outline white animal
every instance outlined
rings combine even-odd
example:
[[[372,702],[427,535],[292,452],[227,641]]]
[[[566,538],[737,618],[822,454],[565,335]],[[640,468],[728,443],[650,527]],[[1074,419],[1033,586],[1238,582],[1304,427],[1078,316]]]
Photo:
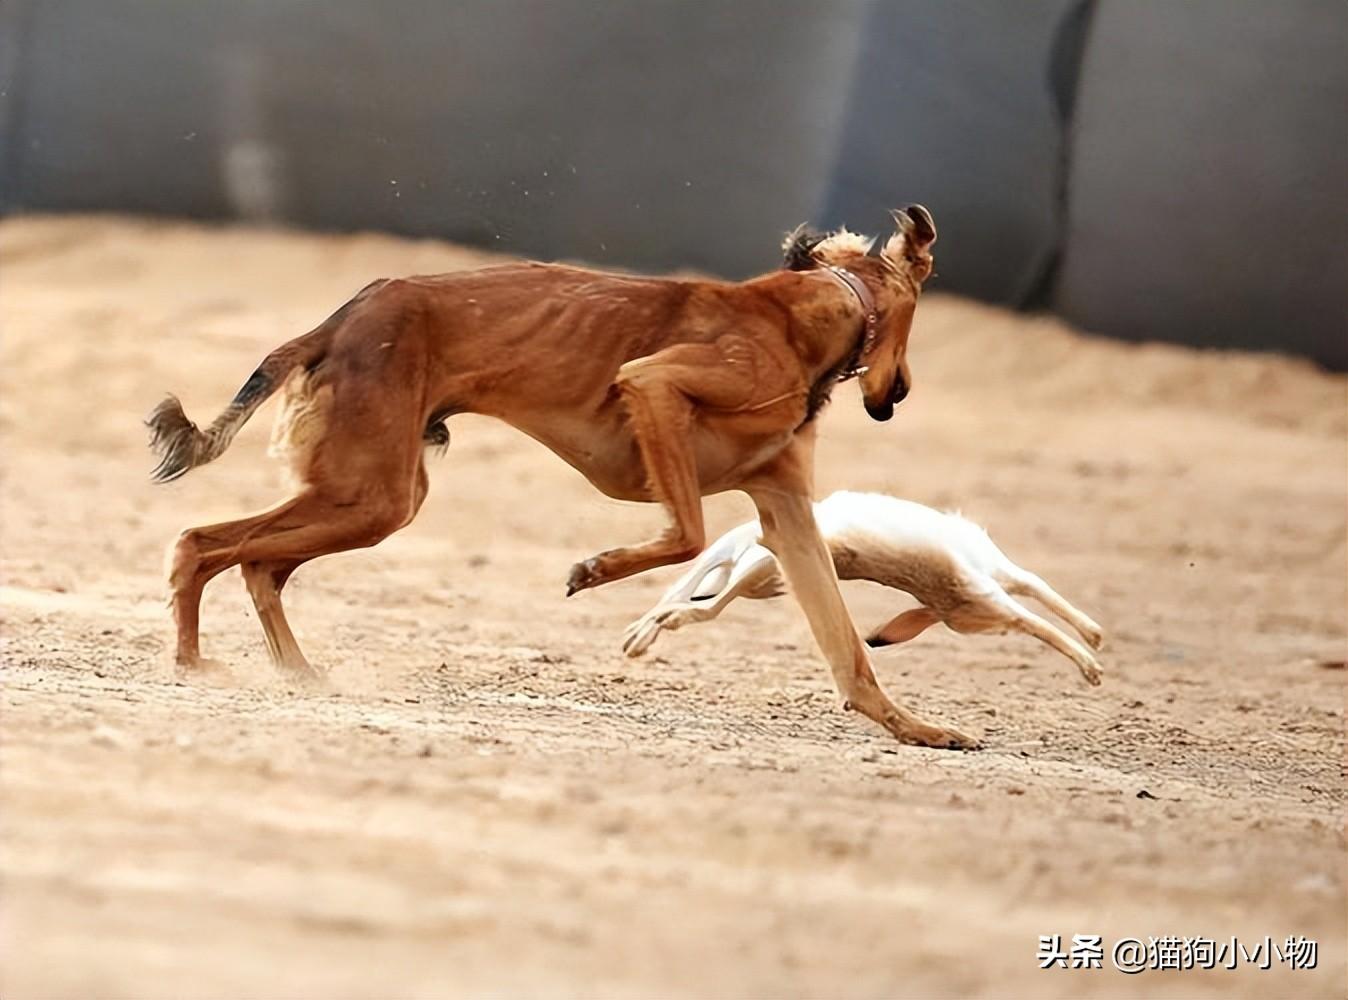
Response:
[[[1102,671],[1091,651],[1055,625],[1024,607],[1010,595],[1031,596],[1069,623],[1093,650],[1103,642],[1100,627],[1035,575],[1015,565],[994,544],[984,529],[957,514],[943,513],[917,503],[879,494],[837,492],[814,505],[815,517],[832,556],[839,579],[865,579],[896,588],[915,597],[921,605],[897,615],[866,640],[872,648],[907,641],[939,621],[959,633],[1020,631],[1043,641],[1073,661],[1089,684],[1099,685]],[[709,546],[651,610],[625,629],[623,648],[628,656],[641,656],[661,632],[716,618],[736,597],[769,598],[786,592],[774,555],[761,544],[761,527],[757,520],[735,527]]]

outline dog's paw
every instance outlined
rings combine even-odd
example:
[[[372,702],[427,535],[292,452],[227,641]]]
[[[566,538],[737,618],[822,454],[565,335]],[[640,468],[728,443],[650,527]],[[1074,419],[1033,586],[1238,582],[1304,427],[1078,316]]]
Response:
[[[914,746],[961,751],[973,751],[982,749],[983,745],[981,740],[966,735],[956,730],[927,724],[916,720],[902,718],[896,714],[890,714],[881,719],[881,724],[902,743]]]
[[[963,751],[977,751],[983,748],[982,741],[954,730],[928,726],[918,730],[910,730],[905,736],[901,737],[902,741],[911,745],[940,749]]]
[[[301,660],[295,663],[280,666],[280,680],[286,687],[311,693],[327,693],[334,690],[330,677],[326,671]]]
[[[598,557],[593,557],[573,565],[568,576],[566,597],[570,597],[583,590],[597,586],[606,580],[600,571]]]
[[[187,658],[177,658],[174,665],[174,676],[179,683],[193,683],[211,686],[223,686],[235,684],[236,680],[232,670],[223,661],[198,656]]]

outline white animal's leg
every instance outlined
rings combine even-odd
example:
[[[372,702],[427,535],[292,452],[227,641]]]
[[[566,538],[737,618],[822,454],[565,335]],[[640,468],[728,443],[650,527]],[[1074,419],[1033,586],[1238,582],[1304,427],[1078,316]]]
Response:
[[[703,553],[690,569],[670,588],[652,608],[625,628],[623,635],[623,649],[625,654],[632,657],[640,656],[655,639],[660,629],[660,618],[665,609],[686,604],[697,594],[706,592],[709,584],[719,587],[716,578],[726,576],[728,559],[710,549]]]
[[[714,582],[715,577],[723,573],[733,561],[733,557],[720,551],[714,546],[704,551],[686,572],[662,595],[657,606],[688,601],[697,593],[709,585],[715,589],[720,589]]]
[[[733,566],[733,562],[720,561],[691,586],[691,592],[669,603],[683,603],[687,601],[698,601],[713,598],[727,586]]]
[[[866,640],[866,644],[874,649],[911,640],[933,625],[941,621],[940,615],[925,606],[904,611],[876,630]]]
[[[662,630],[676,630],[688,624],[710,620],[716,617],[737,597],[759,598],[768,597],[782,592],[776,561],[771,552],[761,546],[756,545],[739,554],[722,587],[704,599],[662,602],[626,630],[624,637],[624,652],[631,657],[642,656]],[[694,590],[700,593],[704,589],[700,583]],[[713,571],[719,573],[721,563]]]
[[[1103,643],[1103,633],[1099,625],[1056,592],[1040,577],[1009,563],[1002,574],[1005,578],[1001,581],[1009,593],[1034,598],[1071,625],[1082,637],[1091,648],[1098,650]]]
[[[1056,626],[1025,608],[1011,597],[1001,591],[989,595],[979,607],[963,611],[949,622],[956,631],[969,631],[1014,630],[1030,635],[1049,645],[1074,662],[1087,682],[1097,687],[1101,682],[1101,669],[1091,652]]]
[[[736,598],[762,599],[779,595],[785,591],[775,558],[769,550],[757,545],[743,552],[734,564],[722,589],[707,599],[702,599],[669,608],[661,623],[665,629],[674,630],[687,624],[711,620],[719,615]]]
[[[714,596],[724,588],[737,558],[744,550],[757,544],[760,528],[755,520],[738,526],[722,535],[701,553],[686,572],[665,592],[655,606],[625,629],[623,647],[628,656],[637,656],[648,647],[659,630],[656,620],[664,609],[677,605],[682,605],[699,598]],[[634,653],[633,648],[640,636],[646,636]]]

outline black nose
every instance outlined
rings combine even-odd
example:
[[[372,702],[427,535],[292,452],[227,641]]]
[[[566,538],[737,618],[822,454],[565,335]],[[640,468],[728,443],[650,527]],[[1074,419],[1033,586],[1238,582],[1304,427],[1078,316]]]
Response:
[[[892,403],[897,404],[903,401],[909,393],[909,385],[901,378],[895,382],[892,398]]]
[[[871,418],[877,421],[882,422],[891,419],[894,413],[894,406],[892,402],[889,402],[873,408],[870,404],[864,404],[866,411]]]

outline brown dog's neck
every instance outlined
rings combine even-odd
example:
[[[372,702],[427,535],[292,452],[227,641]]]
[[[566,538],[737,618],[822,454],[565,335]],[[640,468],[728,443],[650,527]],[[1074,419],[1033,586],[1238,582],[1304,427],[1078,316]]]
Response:
[[[836,265],[826,265],[826,272],[840,282],[855,295],[863,311],[862,329],[854,347],[836,379],[843,382],[859,375],[864,370],[860,365],[873,345],[878,334],[878,312],[874,297],[864,282],[849,270]]]
[[[831,266],[823,266],[810,273],[827,275],[831,280],[827,283],[810,282],[811,295],[798,303],[803,339],[801,358],[813,372],[807,397],[806,412],[800,426],[810,423],[827,404],[836,385],[858,375],[866,351],[873,341],[877,331],[879,315],[875,297],[867,283],[852,270]]]

